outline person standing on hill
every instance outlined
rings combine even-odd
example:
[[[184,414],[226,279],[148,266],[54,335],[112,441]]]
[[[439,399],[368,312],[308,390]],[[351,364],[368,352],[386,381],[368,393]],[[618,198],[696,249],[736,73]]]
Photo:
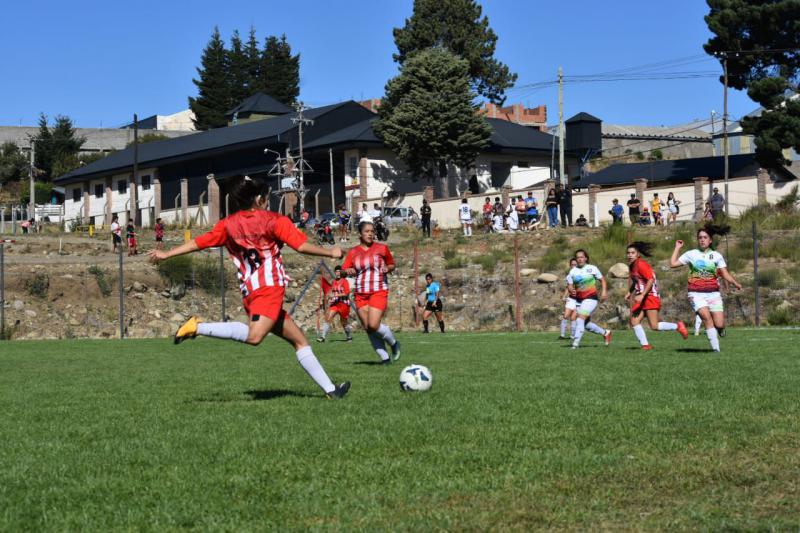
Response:
[[[725,199],[723,195],[719,193],[718,187],[713,187],[713,193],[709,200],[711,207],[711,212],[714,220],[718,220],[721,215],[723,214],[725,206]]]
[[[546,199],[546,205],[548,216],[548,224],[550,228],[555,228],[558,224],[558,206],[559,206],[555,190],[551,188],[548,192],[548,195]]]
[[[431,222],[432,210],[426,199],[422,199],[422,206],[420,209],[421,226],[423,237],[431,237]]]
[[[113,252],[117,252],[119,246],[121,250],[121,235],[122,229],[120,224],[118,215],[114,214],[112,218],[111,226],[110,227],[112,236],[113,248]]]
[[[156,244],[155,245],[155,249],[160,250],[163,248],[163,240],[165,228],[161,218],[157,218],[156,223],[154,228],[155,240]]]
[[[559,207],[559,211],[561,219],[561,223],[562,227],[567,227],[572,226],[572,192],[570,186],[564,187],[560,183],[556,185],[556,197]]]
[[[639,224],[641,203],[639,199],[637,198],[635,193],[632,193],[629,200],[627,202],[629,218],[631,226],[635,226]]]

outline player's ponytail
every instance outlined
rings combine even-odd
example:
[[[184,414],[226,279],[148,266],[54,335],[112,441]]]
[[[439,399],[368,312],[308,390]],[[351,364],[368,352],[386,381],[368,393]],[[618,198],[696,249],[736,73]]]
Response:
[[[236,210],[243,210],[250,209],[256,201],[258,197],[262,195],[263,191],[263,186],[256,180],[247,176],[243,176],[234,182],[230,193],[234,201]]]
[[[628,249],[634,248],[640,255],[647,257],[651,257],[652,254],[653,244],[649,242],[641,241],[634,241],[628,245]]]

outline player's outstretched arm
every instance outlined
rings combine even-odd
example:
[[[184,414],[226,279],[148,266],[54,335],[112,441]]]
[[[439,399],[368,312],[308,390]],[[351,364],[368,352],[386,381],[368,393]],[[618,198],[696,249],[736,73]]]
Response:
[[[727,268],[723,267],[724,268],[719,268],[719,272],[722,278],[729,283],[735,286],[738,290],[742,290],[742,285],[732,275]]]
[[[684,244],[682,240],[677,240],[671,257],[670,264],[670,268],[679,268],[685,265],[679,261],[680,251]]]
[[[325,248],[318,246],[306,241],[297,248],[297,251],[304,254],[325,257],[329,257],[335,259],[341,259],[343,255],[341,248],[337,246],[330,248]]]
[[[195,240],[193,239],[181,245],[168,250],[161,250],[151,249],[148,253],[149,259],[151,262],[156,263],[177,256],[182,255],[196,251],[200,249]]]

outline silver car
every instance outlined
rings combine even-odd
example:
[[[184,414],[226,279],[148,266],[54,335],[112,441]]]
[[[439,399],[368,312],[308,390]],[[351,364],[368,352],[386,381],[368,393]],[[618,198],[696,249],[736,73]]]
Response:
[[[382,209],[384,223],[388,225],[392,225],[409,224],[413,225],[418,223],[419,217],[412,207],[400,206],[384,206]]]

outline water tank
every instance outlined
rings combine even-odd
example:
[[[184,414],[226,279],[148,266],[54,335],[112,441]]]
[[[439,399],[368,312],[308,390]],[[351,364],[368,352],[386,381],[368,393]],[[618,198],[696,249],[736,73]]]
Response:
[[[565,149],[570,152],[582,154],[592,151],[600,151],[602,147],[601,128],[602,121],[596,117],[584,112],[581,112],[565,121],[566,137],[566,144]]]

